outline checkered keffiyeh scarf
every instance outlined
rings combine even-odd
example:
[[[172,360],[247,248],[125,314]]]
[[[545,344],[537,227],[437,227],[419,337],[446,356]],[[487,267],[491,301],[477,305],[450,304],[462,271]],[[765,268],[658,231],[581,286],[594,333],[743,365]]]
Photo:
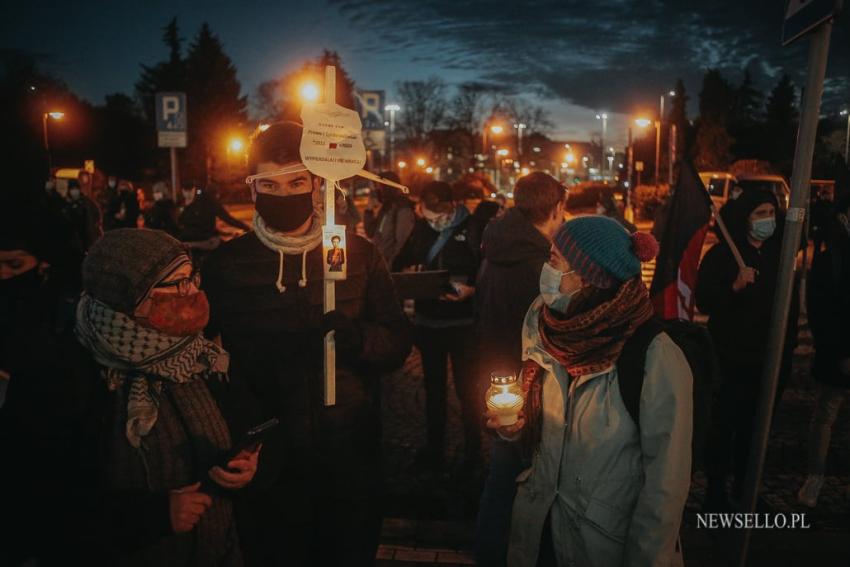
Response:
[[[216,344],[204,338],[201,334],[185,337],[172,337],[142,326],[126,315],[117,311],[84,293],[77,307],[76,334],[81,344],[91,351],[96,361],[104,367],[102,372],[110,392],[121,388],[130,379],[126,435],[132,447],[139,448],[143,437],[149,433],[157,420],[159,399],[164,381],[183,383],[212,376],[223,379],[229,367],[229,355]]]

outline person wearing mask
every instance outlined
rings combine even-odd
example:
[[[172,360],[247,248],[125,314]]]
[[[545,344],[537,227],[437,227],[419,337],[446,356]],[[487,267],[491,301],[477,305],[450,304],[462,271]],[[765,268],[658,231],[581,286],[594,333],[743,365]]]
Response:
[[[388,266],[392,266],[396,257],[409,238],[416,220],[412,205],[407,197],[396,188],[379,184],[375,184],[373,192],[377,201],[375,208],[367,209],[364,219],[367,235],[372,231],[370,237],[386,261]],[[388,171],[378,174],[383,178],[400,184],[400,178],[393,172]]]
[[[135,190],[130,182],[122,179],[117,184],[117,192],[109,201],[105,217],[105,226],[106,230],[110,230],[118,228],[136,228],[140,210]]]
[[[265,444],[261,465],[273,467],[274,485],[248,502],[255,527],[250,531],[255,539],[245,545],[263,565],[372,565],[380,532],[381,445],[380,374],[402,365],[410,350],[409,324],[399,305],[385,262],[370,241],[348,233],[346,251],[347,279],[336,282],[336,310],[323,314],[324,268],[321,215],[314,207],[322,182],[300,163],[301,125],[291,122],[275,123],[254,137],[248,153],[249,180],[255,209],[252,231],[227,242],[211,254],[203,268],[204,287],[210,299],[211,315],[207,336],[218,337],[233,359],[233,379],[245,382],[261,402],[264,415],[280,417],[279,434]],[[323,337],[333,329],[336,352],[336,405],[329,407],[323,405],[324,369]]]
[[[172,236],[177,237],[179,232],[177,224],[177,208],[174,202],[171,198],[169,188],[164,182],[159,182],[154,184],[152,190],[153,204],[145,214],[145,227],[152,229],[165,231]]]
[[[832,430],[842,406],[847,398],[850,385],[850,271],[850,192],[838,199],[834,207],[821,226],[826,246],[814,259],[807,289],[808,318],[815,344],[815,354],[811,372],[820,386],[810,425],[808,448],[807,478],[797,494],[799,502],[810,507],[815,507],[824,482],[825,468]]]
[[[78,240],[84,252],[89,250],[103,234],[103,226],[100,208],[91,198],[86,195],[79,181],[69,180],[68,185],[68,210],[67,215],[73,226]],[[80,178],[89,178],[87,172],[81,172]]]
[[[549,259],[551,239],[564,220],[567,192],[565,187],[550,175],[540,172],[533,172],[518,180],[514,192],[516,206],[491,222],[484,231],[481,266],[476,281],[476,331],[480,364],[477,378],[483,386],[490,372],[518,373],[522,352],[522,325],[529,307],[539,294],[539,280],[543,264]],[[522,469],[522,459],[517,445],[494,437],[491,454],[490,468],[480,500],[475,542],[476,560],[479,565],[504,565],[508,538],[511,508],[515,491],[515,479]]]
[[[728,242],[723,238],[708,251],[700,264],[695,292],[696,305],[701,312],[708,316],[708,328],[714,343],[722,377],[712,414],[712,423],[706,445],[707,481],[706,509],[724,511],[730,507],[726,490],[726,477],[732,460],[734,477],[733,497],[739,499],[746,470],[766,350],[780,259],[782,237],[777,220],[778,205],[774,195],[767,191],[746,191],[725,205],[721,213],[746,266],[739,268]],[[795,291],[792,295],[776,400],[780,399],[790,373],[792,354],[797,342],[797,324],[799,312],[799,294]]]
[[[636,425],[622,399],[618,360],[629,338],[654,316],[648,292],[641,279],[641,263],[653,258],[659,247],[649,233],[630,234],[615,220],[599,216],[584,216],[565,222],[554,235],[550,259],[542,268],[539,283],[540,295],[530,307],[523,326],[523,388],[527,391],[524,413],[514,425],[502,426],[491,412],[486,425],[508,441],[522,442],[532,457],[530,466],[517,477],[517,490],[512,512],[507,564],[513,566],[544,566],[683,565],[677,537],[690,484],[692,427],[692,375],[686,356],[665,332],[657,334],[647,348],[640,400],[640,426]]]
[[[475,279],[480,265],[480,241],[473,237],[481,233],[474,219],[463,205],[454,201],[451,187],[445,182],[434,181],[427,184],[419,195],[423,218],[418,220],[412,234],[395,260],[396,269],[448,270],[452,287],[436,298],[416,301],[415,313],[416,343],[421,353],[425,383],[426,405],[427,442],[416,458],[418,464],[433,471],[439,471],[443,468],[447,413],[447,366],[451,359],[455,389],[461,405],[464,436],[464,450],[459,473],[471,472],[480,460],[482,391],[476,378],[474,320]]]
[[[220,219],[227,224],[244,231],[250,230],[249,226],[231,215],[221,204],[211,191],[200,191],[193,182],[188,182],[183,185],[182,192],[184,205],[178,217],[179,239],[187,245],[192,251],[193,256],[200,265],[209,253],[220,245],[221,239],[216,224],[216,219]]]
[[[91,361],[96,391],[87,414],[91,416],[90,433],[81,440],[85,477],[92,481],[81,486],[74,507],[79,515],[79,549],[88,556],[90,564],[129,565],[243,565],[233,503],[255,477],[260,446],[229,454],[238,434],[223,413],[228,404],[241,407],[236,396],[237,381],[228,381],[229,353],[201,335],[209,317],[209,306],[190,259],[180,242],[163,232],[144,229],[116,229],[107,233],[89,252],[83,264],[84,292],[77,307],[76,336]]]

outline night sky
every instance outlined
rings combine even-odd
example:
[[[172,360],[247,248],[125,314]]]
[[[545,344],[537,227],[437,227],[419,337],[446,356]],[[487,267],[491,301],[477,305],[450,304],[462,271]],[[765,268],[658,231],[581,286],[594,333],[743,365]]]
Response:
[[[51,2],[31,0],[4,6],[3,47],[35,53],[42,67],[62,78],[77,95],[99,104],[106,94],[119,91],[131,94],[142,63],[152,64],[166,57],[160,29],[175,15],[187,46],[204,20],[218,36],[237,67],[244,94],[251,95],[259,82],[290,72],[325,48],[338,51],[348,72],[361,89],[385,89],[392,102],[394,81],[439,76],[451,85],[467,81],[486,83],[495,92],[518,94],[549,109],[555,126],[553,137],[583,140],[602,129],[594,114],[602,109],[612,115],[608,128],[610,143],[623,142],[627,117],[639,112],[647,114],[657,109],[659,95],[673,88],[676,77],[683,77],[691,98],[690,113],[694,116],[702,73],[708,67],[719,67],[736,83],[748,67],[763,90],[769,90],[784,71],[790,73],[798,87],[803,84],[807,47],[806,40],[784,49],[779,45],[785,0],[596,0],[589,2],[558,0],[487,2],[448,0],[385,0],[239,1]],[[850,14],[844,13],[833,33],[823,112],[834,112],[850,103]]]

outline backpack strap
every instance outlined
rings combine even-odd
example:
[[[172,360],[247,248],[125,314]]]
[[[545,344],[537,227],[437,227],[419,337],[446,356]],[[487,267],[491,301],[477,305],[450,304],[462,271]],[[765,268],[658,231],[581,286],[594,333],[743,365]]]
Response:
[[[656,317],[653,317],[636,329],[634,333],[626,342],[617,361],[618,383],[622,400],[633,421],[640,428],[640,399],[645,373],[646,354],[649,346],[656,336],[664,330],[664,322]]]

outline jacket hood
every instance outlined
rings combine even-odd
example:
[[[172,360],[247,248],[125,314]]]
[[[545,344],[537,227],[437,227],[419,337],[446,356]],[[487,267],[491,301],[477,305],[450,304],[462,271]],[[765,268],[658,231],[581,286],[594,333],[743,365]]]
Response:
[[[551,243],[534,226],[519,209],[514,208],[507,211],[504,216],[491,220],[483,235],[482,244],[485,259],[496,264],[512,264],[538,258],[548,259]]]

